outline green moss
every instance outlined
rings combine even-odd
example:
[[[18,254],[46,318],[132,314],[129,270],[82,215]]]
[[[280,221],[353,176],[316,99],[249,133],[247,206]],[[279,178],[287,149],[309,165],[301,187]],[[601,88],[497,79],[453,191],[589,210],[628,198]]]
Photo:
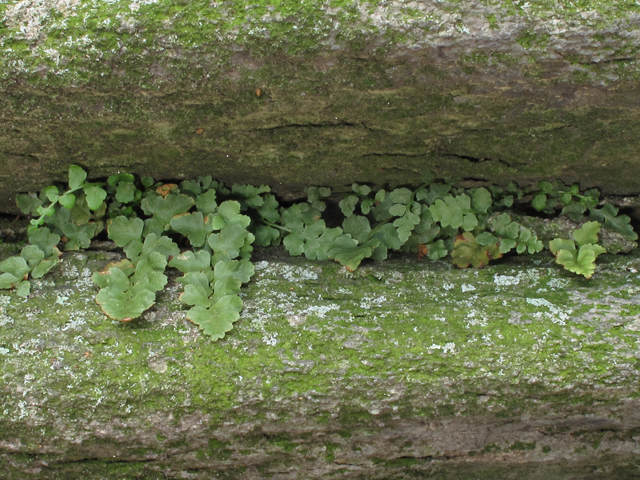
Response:
[[[332,463],[342,451],[356,452],[360,441],[399,420],[475,418],[481,416],[515,419],[524,413],[535,416],[578,411],[587,416],[608,405],[614,408],[637,391],[636,378],[625,373],[639,365],[630,362],[638,342],[631,330],[604,327],[617,318],[584,315],[603,301],[588,295],[594,288],[626,303],[636,298],[628,289],[640,287],[640,280],[626,270],[638,258],[620,256],[604,264],[590,283],[565,274],[549,256],[511,257],[478,271],[459,270],[444,262],[417,262],[413,255],[364,265],[361,274],[350,274],[332,262],[311,262],[295,258],[261,260],[255,280],[244,290],[246,309],[233,334],[217,344],[207,341],[182,317],[175,289],[164,293],[150,316],[131,326],[106,320],[92,300],[95,290],[83,269],[96,270],[107,261],[104,254],[65,254],[57,272],[34,285],[34,295],[25,302],[9,292],[0,296],[1,313],[14,321],[4,326],[3,347],[9,349],[3,369],[8,388],[24,387],[24,375],[33,374],[31,395],[47,392],[47,407],[68,424],[88,428],[84,419],[105,423],[118,416],[123,437],[134,438],[138,429],[150,429],[154,449],[197,452],[199,461],[231,461],[238,451],[250,452],[259,447],[280,460],[295,455],[313,441],[309,428],[323,429],[327,460]],[[7,397],[0,421],[1,431],[37,452],[43,433],[18,427],[26,417],[38,420],[38,410],[20,402],[22,397]],[[273,423],[306,420],[299,435],[263,435],[257,430],[222,441],[212,433],[219,427],[264,424],[267,412],[278,417]],[[512,452],[536,450],[536,443],[524,438],[510,440],[506,447],[497,444],[475,447],[485,455],[506,448]],[[174,425],[189,431],[191,421],[203,444],[194,446],[192,438],[170,436]],[[588,446],[584,459],[600,445],[601,438],[578,432],[576,442]],[[86,441],[82,447],[117,453],[117,441]],[[162,374],[149,369],[150,356],[164,358],[169,368]],[[404,439],[396,447],[410,458],[413,446]],[[57,437],[57,426],[49,423],[44,440]],[[340,411],[322,399],[341,397]],[[139,446],[136,455],[151,455],[150,445]],[[137,424],[160,412],[160,422]],[[64,367],[54,370],[50,359],[59,359]],[[572,431],[559,429],[545,433],[559,435]],[[610,395],[610,384],[616,384],[616,395]],[[527,301],[542,298],[549,304]]]
[[[510,445],[508,449],[512,451],[525,450],[534,450],[536,447],[536,442],[531,442],[527,443],[523,442],[516,442],[511,445]]]

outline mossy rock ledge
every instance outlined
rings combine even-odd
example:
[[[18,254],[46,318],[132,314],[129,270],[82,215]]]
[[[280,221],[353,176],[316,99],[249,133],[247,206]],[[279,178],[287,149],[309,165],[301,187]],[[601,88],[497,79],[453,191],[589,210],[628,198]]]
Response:
[[[441,175],[500,183],[515,179],[522,184],[558,178],[613,195],[639,195],[640,99],[639,90],[640,6],[632,0],[545,0],[532,2],[484,0],[354,2],[350,0],[300,1],[119,0],[106,2],[95,0],[6,0],[0,4],[0,211],[14,211],[13,196],[18,190],[37,190],[56,180],[65,180],[69,164],[83,165],[94,179],[123,170],[164,179],[190,178],[204,172],[228,183],[268,184],[285,199],[297,197],[310,184],[343,188],[355,182],[394,186],[419,182],[418,172],[428,166]]]
[[[382,263],[365,263],[353,274],[331,261],[308,261],[271,250],[256,253],[256,275],[243,291],[245,307],[235,329],[219,342],[208,341],[187,319],[178,299],[178,285],[172,282],[142,319],[127,323],[108,320],[93,299],[96,293],[90,274],[121,255],[111,251],[67,252],[50,276],[33,282],[32,294],[25,300],[8,291],[0,294],[0,359],[2,366],[0,425],[0,471],[6,480],[81,478],[102,479],[407,479],[640,479],[640,255],[602,255],[591,281],[562,270],[548,253],[502,259],[481,270],[459,269],[444,261],[417,261],[416,256],[399,256]]]

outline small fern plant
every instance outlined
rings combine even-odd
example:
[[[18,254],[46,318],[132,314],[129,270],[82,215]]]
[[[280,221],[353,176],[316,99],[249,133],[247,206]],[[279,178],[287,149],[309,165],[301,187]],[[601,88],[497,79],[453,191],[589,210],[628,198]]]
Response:
[[[591,219],[573,233],[574,240],[556,239],[548,244],[558,263],[570,271],[589,278],[594,274],[596,257],[606,251],[598,242],[598,232],[604,227],[634,242],[637,238],[628,218],[610,204],[600,204],[595,189],[581,194],[577,188],[542,181],[534,192],[525,192],[512,183],[505,188],[496,186],[465,189],[456,187],[457,179],[436,180],[432,172],[424,170],[420,187],[373,191],[368,185],[353,184],[350,192],[337,201],[342,218],[323,218],[331,190],[324,187],[307,187],[307,200],[285,206],[280,204],[267,186],[233,185],[230,189],[206,175],[174,185],[122,173],[108,177],[105,182],[89,182],[83,168],[71,165],[66,185],[49,186],[38,193],[18,194],[17,206],[32,219],[27,229],[28,243],[18,255],[0,262],[0,289],[14,289],[17,295],[29,296],[31,278],[40,278],[57,265],[61,252],[88,248],[97,236],[104,235],[122,249],[126,258],[109,264],[91,277],[99,289],[95,299],[108,317],[125,322],[138,317],[155,303],[157,293],[167,285],[166,267],[173,267],[183,274],[176,281],[184,287],[179,300],[187,306],[186,316],[214,341],[232,329],[242,310],[241,288],[255,274],[251,256],[254,246],[282,245],[291,254],[319,260],[333,259],[352,272],[366,259],[385,260],[390,251],[411,252],[436,260],[450,255],[455,266],[481,268],[506,254],[533,254],[545,248],[533,231],[514,219],[513,213],[529,196],[532,208],[548,215],[562,208],[561,213],[580,221],[588,213]]]

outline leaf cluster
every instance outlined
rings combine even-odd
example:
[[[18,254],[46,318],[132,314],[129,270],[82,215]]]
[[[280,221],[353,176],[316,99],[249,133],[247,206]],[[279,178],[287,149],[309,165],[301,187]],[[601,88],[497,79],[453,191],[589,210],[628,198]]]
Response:
[[[539,191],[535,192],[531,204],[534,209],[549,214],[554,214],[558,208],[561,208],[561,213],[576,222],[580,222],[586,214],[592,220],[598,222],[605,228],[618,233],[629,240],[636,241],[639,237],[630,224],[630,218],[626,215],[618,215],[619,209],[608,203],[601,204],[599,191],[595,189],[590,189],[581,194],[578,185],[567,186],[561,181],[550,182],[542,181],[538,183]]]
[[[601,228],[601,224],[595,221],[589,221],[584,224],[572,234],[574,241],[567,239],[556,238],[549,242],[549,248],[556,258],[557,263],[564,266],[569,271],[582,275],[586,278],[591,278],[595,270],[595,261],[598,255],[606,253],[606,249],[598,244],[598,233]]]
[[[282,206],[267,186],[235,185],[229,188],[207,176],[175,183],[155,182],[152,178],[120,173],[108,177],[105,182],[89,182],[83,168],[72,165],[65,185],[48,186],[39,193],[18,194],[17,203],[24,213],[32,216],[28,242],[19,255],[0,262],[0,288],[13,289],[22,296],[30,293],[29,277],[40,278],[57,264],[60,251],[87,248],[98,234],[106,235],[127,257],[92,275],[94,282],[100,289],[95,299],[110,318],[125,321],[138,317],[154,304],[157,292],[167,284],[166,267],[175,268],[183,274],[177,280],[184,288],[179,300],[188,307],[186,316],[214,340],[224,336],[238,319],[242,308],[241,286],[250,281],[255,269],[250,260],[254,246],[282,245],[292,255],[304,255],[310,259],[333,259],[352,272],[366,259],[385,260],[391,252],[410,252],[436,260],[450,255],[455,266],[481,268],[506,254],[538,253],[545,247],[533,232],[514,220],[510,214],[529,199],[533,209],[546,215],[559,211],[574,220],[591,219],[573,234],[574,240],[556,239],[548,244],[558,263],[573,272],[590,278],[595,270],[595,258],[605,250],[596,242],[601,226],[617,232],[632,240],[638,239],[628,218],[611,205],[599,202],[599,192],[593,189],[581,194],[577,186],[568,187],[560,182],[540,182],[536,191],[524,192],[514,184],[464,189],[456,186],[458,179],[437,180],[431,170],[422,171],[422,184],[413,189],[402,187],[374,192],[368,185],[352,184],[350,193],[337,200],[328,187],[308,187],[306,201]],[[327,202],[336,202],[341,215],[327,215]]]

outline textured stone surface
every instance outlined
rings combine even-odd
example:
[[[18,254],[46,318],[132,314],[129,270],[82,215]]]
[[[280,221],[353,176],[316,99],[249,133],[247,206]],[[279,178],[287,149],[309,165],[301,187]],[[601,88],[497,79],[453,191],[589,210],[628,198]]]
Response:
[[[632,1],[391,1],[366,3],[343,0],[274,2],[235,0],[226,2],[162,0],[97,1],[59,0],[9,0],[0,4],[0,211],[14,209],[11,196],[18,190],[39,189],[55,179],[63,180],[71,162],[85,166],[93,178],[125,170],[161,178],[188,178],[204,172],[231,183],[268,183],[283,197],[296,197],[309,183],[343,187],[355,181],[394,185],[416,183],[417,172],[428,165],[441,176],[453,175],[499,183],[513,179],[525,184],[549,177],[601,188],[608,194],[638,194],[638,97],[640,7]]]
[[[0,388],[0,467],[6,480],[62,478],[125,479],[238,479],[382,479],[428,477],[443,479],[513,478],[580,479],[640,478],[640,405],[638,400],[640,359],[640,258],[637,253],[627,256],[602,256],[592,281],[565,272],[547,255],[506,258],[481,270],[459,270],[444,262],[417,262],[413,256],[366,264],[352,274],[332,262],[307,262],[271,251],[256,253],[257,274],[244,291],[245,309],[234,330],[222,342],[210,343],[186,320],[178,299],[178,285],[170,284],[144,318],[127,324],[109,321],[95,303],[91,272],[119,254],[112,252],[66,253],[53,274],[36,282],[28,300],[5,291],[0,297],[2,384]],[[5,244],[3,258],[14,247]]]

